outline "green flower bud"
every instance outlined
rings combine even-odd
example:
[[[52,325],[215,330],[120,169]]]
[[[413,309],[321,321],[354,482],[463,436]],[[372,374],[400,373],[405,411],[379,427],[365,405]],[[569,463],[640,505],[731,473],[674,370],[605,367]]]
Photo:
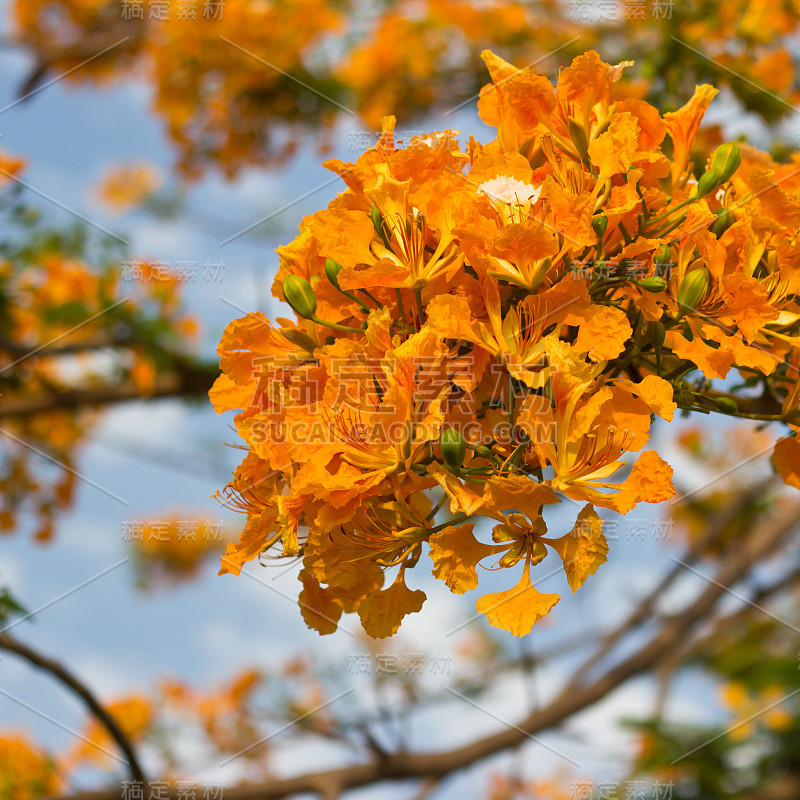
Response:
[[[711,169],[717,172],[719,176],[719,183],[723,183],[728,181],[736,171],[741,163],[742,157],[738,144],[734,143],[727,143],[718,147],[715,152],[711,162]]]
[[[325,274],[329,281],[337,290],[340,288],[338,282],[338,275],[343,267],[338,262],[331,258],[327,258],[325,264]]]
[[[477,456],[486,459],[493,459],[494,455],[493,451],[488,447],[484,445],[480,445],[475,451]]]
[[[311,319],[315,314],[317,305],[316,300],[312,286],[306,279],[296,275],[289,275],[283,280],[282,289],[283,296],[286,301],[299,316],[306,319]]]
[[[718,238],[729,228],[732,223],[732,215],[728,209],[723,208],[717,211],[717,219],[709,226],[709,230]]]
[[[695,199],[698,199],[706,196],[716,189],[722,181],[719,174],[714,168],[705,172],[700,178],[697,185]]]
[[[663,324],[658,320],[653,320],[648,323],[648,336],[656,352],[660,352],[663,346],[665,339],[666,330]]]
[[[592,227],[599,239],[601,242],[607,230],[608,222],[608,218],[604,215],[599,215],[592,218]]]
[[[650,276],[633,282],[641,288],[649,292],[660,292],[666,290],[668,285],[666,280],[664,278],[656,276]]]
[[[459,469],[463,464],[467,449],[466,442],[460,432],[454,428],[447,428],[440,433],[440,447],[443,458],[446,464],[453,469]]]
[[[373,206],[370,211],[370,215],[375,229],[379,236],[385,239],[385,233],[383,227],[383,219],[379,209],[375,206]]]
[[[302,331],[297,329],[283,329],[282,333],[284,337],[293,344],[303,349],[312,354],[318,346],[317,344],[309,335]]]
[[[588,141],[585,129],[574,118],[570,116],[567,121],[568,125],[568,132],[570,139],[574,145],[581,159],[585,163],[589,163],[588,146]]]
[[[739,408],[737,403],[733,398],[725,397],[717,397],[712,400],[719,410],[725,413],[734,414],[738,412]]]
[[[663,268],[671,263],[671,251],[669,245],[663,244],[654,256],[653,260],[656,265]]]
[[[694,312],[699,308],[706,296],[711,284],[711,275],[708,269],[704,267],[700,267],[689,272],[685,276],[678,292],[677,301],[681,316]]]

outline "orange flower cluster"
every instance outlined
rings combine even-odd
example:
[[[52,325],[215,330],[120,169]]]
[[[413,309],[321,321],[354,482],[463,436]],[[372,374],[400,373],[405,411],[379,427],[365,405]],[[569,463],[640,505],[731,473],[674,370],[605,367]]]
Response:
[[[107,170],[105,174],[95,190],[97,199],[105,205],[113,214],[123,214],[142,205],[159,189],[163,182],[163,178],[153,166],[148,163],[136,163],[119,165]]]
[[[44,752],[40,750],[26,737],[14,732],[0,733],[0,796],[5,800],[29,800],[34,797],[56,793],[63,789],[63,782],[58,773],[56,762]]]
[[[146,589],[164,586],[174,586],[178,583],[195,578],[209,558],[218,556],[223,549],[223,531],[212,530],[209,522],[186,515],[170,514],[167,519],[146,521],[131,539],[130,549],[138,584]]]
[[[147,695],[133,694],[108,703],[105,708],[131,742],[136,743],[144,739],[154,725],[156,708]],[[97,719],[93,717],[88,722],[80,741],[63,758],[63,766],[66,771],[71,771],[80,765],[89,764],[102,765],[107,763],[116,745],[106,727]]]
[[[296,317],[273,324],[258,312],[230,323],[219,346],[222,373],[210,395],[217,412],[241,409],[234,422],[249,451],[222,498],[249,517],[239,542],[229,545],[221,570],[238,574],[245,562],[272,551],[303,558],[301,605],[307,624],[323,633],[333,631],[342,612],[357,612],[368,635],[393,635],[406,614],[420,610],[426,595],[406,586],[406,575],[427,549],[435,575],[457,594],[478,587],[478,566],[512,569],[517,576],[514,588],[478,598],[477,609],[495,626],[523,636],[560,598],[534,589],[530,571],[553,549],[574,592],[607,558],[599,507],[626,514],[640,502],[657,503],[673,497],[672,469],[647,445],[653,414],[671,421],[676,408],[745,416],[734,398],[709,386],[736,366],[748,381],[763,380],[785,420],[797,404],[796,356],[786,359],[798,335],[800,169],[736,144],[722,144],[696,172],[689,158],[700,121],[717,90],[704,84],[682,108],[664,115],[642,100],[616,97],[614,86],[630,62],[611,66],[590,50],[560,72],[556,83],[484,52],[492,81],[479,95],[480,117],[498,132],[485,146],[472,138],[462,150],[450,130],[395,146],[392,118],[385,120],[382,140],[354,163],[326,162],[348,186],[327,208],[304,219],[294,242],[278,250],[281,265],[272,291],[291,305]],[[549,537],[541,509],[566,499],[584,504],[570,533]],[[478,519],[492,521],[491,543],[479,540],[474,530]]]
[[[0,416],[4,433],[0,445],[3,462],[0,472],[0,534],[15,529],[25,507],[37,517],[36,537],[43,542],[51,537],[56,514],[71,504],[76,484],[75,453],[97,415],[95,407],[105,402],[104,393],[125,390],[130,395],[146,397],[154,393],[169,375],[175,361],[186,362],[189,358],[186,342],[197,334],[197,321],[182,308],[182,283],[177,273],[165,271],[162,264],[146,262],[112,263],[110,245],[93,248],[92,257],[101,264],[92,266],[84,255],[91,248],[85,230],[65,232],[48,228],[20,197],[13,182],[24,169],[24,162],[0,152],[0,209],[8,231],[0,243],[0,303]],[[52,469],[55,463],[67,468]]]

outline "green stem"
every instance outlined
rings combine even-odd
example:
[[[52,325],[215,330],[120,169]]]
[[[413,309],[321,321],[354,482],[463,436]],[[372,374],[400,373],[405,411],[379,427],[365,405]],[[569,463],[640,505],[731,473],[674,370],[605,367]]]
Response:
[[[420,321],[420,325],[424,322],[425,318],[425,314],[424,307],[422,301],[422,289],[414,289],[413,292],[415,297],[417,309]]]
[[[461,515],[460,517],[456,517],[448,521],[431,528],[431,533],[437,532],[455,524],[460,524],[474,517],[476,515]]]
[[[358,304],[360,309],[362,313],[369,313],[371,309],[361,301],[352,293],[346,290],[337,287],[339,292],[354,302]]]
[[[369,298],[379,309],[382,305],[368,290],[364,289],[359,289],[358,291],[362,292],[365,296]]]
[[[697,198],[693,195],[667,211],[664,212],[660,215],[650,220],[649,224],[657,223],[670,216],[676,211],[692,202],[694,202]]]
[[[427,521],[433,520],[435,516],[442,507],[448,498],[447,494],[443,493],[440,499],[426,518],[426,522]]]
[[[666,224],[644,234],[649,237],[657,237],[662,238],[686,221],[687,216],[684,214],[677,219],[671,222],[667,222]]]
[[[662,377],[668,381],[676,380],[698,368],[693,363],[684,361],[673,370]]]
[[[315,315],[312,315],[309,319],[318,325],[322,325],[339,331],[363,333],[364,332],[362,328],[355,328],[341,325],[327,321],[321,319]]]

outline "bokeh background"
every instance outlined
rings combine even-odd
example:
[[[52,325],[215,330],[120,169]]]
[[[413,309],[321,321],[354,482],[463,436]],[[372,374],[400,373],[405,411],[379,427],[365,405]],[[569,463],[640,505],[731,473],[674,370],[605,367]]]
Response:
[[[721,86],[700,138],[708,145],[740,137],[781,155],[798,144],[796,59],[800,9],[792,2],[481,2],[353,2],[233,0],[217,3],[2,0],[0,149],[27,162],[4,209],[9,253],[46,230],[81,230],[73,249],[88,263],[108,263],[113,301],[145,295],[165,325],[123,366],[147,395],[164,364],[153,355],[163,333],[210,375],[220,334],[231,319],[259,309],[272,318],[287,311],[269,292],[278,264],[274,248],[291,240],[302,217],[324,206],[344,185],[319,164],[328,157],[350,161],[376,141],[382,115],[396,113],[398,138],[449,128],[486,142],[493,134],[477,117],[475,95],[486,79],[478,54],[485,47],[549,76],[589,47],[609,61],[635,59],[627,90],[668,110],[682,104],[700,81]],[[676,484],[692,496],[684,502],[609,520],[610,560],[576,597],[568,596],[532,636],[516,641],[474,620],[474,597],[456,597],[423,573],[411,579],[429,595],[424,613],[410,617],[392,641],[368,642],[354,619],[329,638],[306,630],[297,607],[297,563],[253,564],[242,577],[216,576],[223,541],[237,537],[243,521],[213,499],[241,458],[231,420],[217,417],[195,385],[181,397],[113,403],[91,411],[5,420],[3,488],[19,502],[4,518],[0,583],[32,616],[7,618],[7,631],[63,661],[104,699],[136,717],[135,697],[158,706],[159,691],[204,693],[213,723],[199,736],[200,700],[182,722],[177,712],[142,744],[145,761],[154,771],[189,776],[198,785],[233,785],[243,779],[348,763],[358,754],[328,733],[301,725],[228,764],[227,756],[350,688],[356,689],[323,713],[346,720],[399,708],[426,695],[436,698],[375,735],[419,749],[457,745],[499,728],[547,697],[593,635],[621,620],[675,563],[670,559],[726,502],[769,474],[768,445],[754,425],[683,420],[656,430],[656,444],[675,468]],[[650,718],[720,732],[790,691],[798,665],[796,638],[781,651],[779,670],[748,685],[723,664],[699,664],[674,676],[666,705],[653,677],[631,682],[560,730],[447,780],[438,797],[513,796],[509,775],[534,797],[582,797],[577,781],[590,781],[593,797],[626,797],[634,780],[646,782],[646,796],[723,797],[724,773],[711,777],[702,792],[658,754],[660,735],[629,720]],[[124,766],[88,747],[85,710],[58,685],[8,653],[0,661],[0,734],[21,733],[57,759],[77,764],[61,788],[93,788]],[[62,260],[44,270],[52,307],[66,306],[89,288],[70,278]],[[481,700],[489,715],[446,693],[446,687],[482,682],[490,687]],[[661,600],[666,612],[696,591],[702,580],[687,571]],[[781,708],[753,748],[796,730],[794,713]],[[120,354],[107,348],[90,365],[113,386]],[[48,486],[62,478],[67,464],[72,487],[48,507]],[[364,797],[411,796],[405,787],[361,790]],[[15,457],[27,461],[32,480],[14,480]],[[175,548],[138,545],[165,534],[176,542]],[[37,296],[9,293],[4,302],[36,305]],[[70,329],[60,317],[37,344]],[[552,574],[547,589],[565,589],[564,575]],[[729,746],[746,760],[748,752],[734,734]],[[571,525],[570,508],[550,528]],[[3,394],[24,397],[24,386],[12,385]],[[31,258],[45,264],[39,239]]]

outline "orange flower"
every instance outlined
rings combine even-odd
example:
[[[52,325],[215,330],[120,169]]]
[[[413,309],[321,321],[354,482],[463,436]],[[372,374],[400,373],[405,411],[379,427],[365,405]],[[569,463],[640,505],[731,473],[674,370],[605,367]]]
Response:
[[[733,400],[710,390],[708,381],[740,366],[781,402],[780,416],[796,426],[799,306],[800,260],[794,221],[800,178],[762,153],[728,144],[717,148],[698,181],[688,166],[701,118],[714,94],[703,86],[683,109],[665,116],[639,98],[618,99],[615,86],[628,62],[611,66],[590,50],[560,72],[556,83],[485,53],[493,84],[480,93],[482,118],[498,128],[496,140],[460,149],[451,130],[398,143],[394,118],[384,118],[381,140],[351,164],[328,162],[348,186],[327,208],[303,220],[296,241],[279,249],[281,266],[272,291],[296,312],[276,328],[256,314],[232,324],[219,347],[224,374],[211,392],[217,409],[240,408],[235,423],[249,453],[225,493],[228,503],[249,515],[242,536],[223,558],[223,571],[239,572],[247,560],[274,555],[302,556],[300,603],[306,624],[325,634],[335,630],[343,614],[356,612],[369,636],[392,636],[407,614],[419,611],[425,598],[408,580],[427,543],[435,575],[457,594],[479,588],[481,568],[523,569],[515,588],[479,597],[476,608],[494,625],[522,636],[560,600],[533,587],[531,571],[552,549],[560,558],[573,592],[606,560],[607,546],[595,506],[626,514],[640,502],[658,503],[673,497],[672,468],[648,445],[653,414],[669,422],[678,409],[739,414]],[[567,498],[585,504],[571,533],[549,538],[541,509]],[[779,441],[773,461],[788,482],[800,486],[796,439]],[[492,543],[480,540],[480,519],[493,519]]]

